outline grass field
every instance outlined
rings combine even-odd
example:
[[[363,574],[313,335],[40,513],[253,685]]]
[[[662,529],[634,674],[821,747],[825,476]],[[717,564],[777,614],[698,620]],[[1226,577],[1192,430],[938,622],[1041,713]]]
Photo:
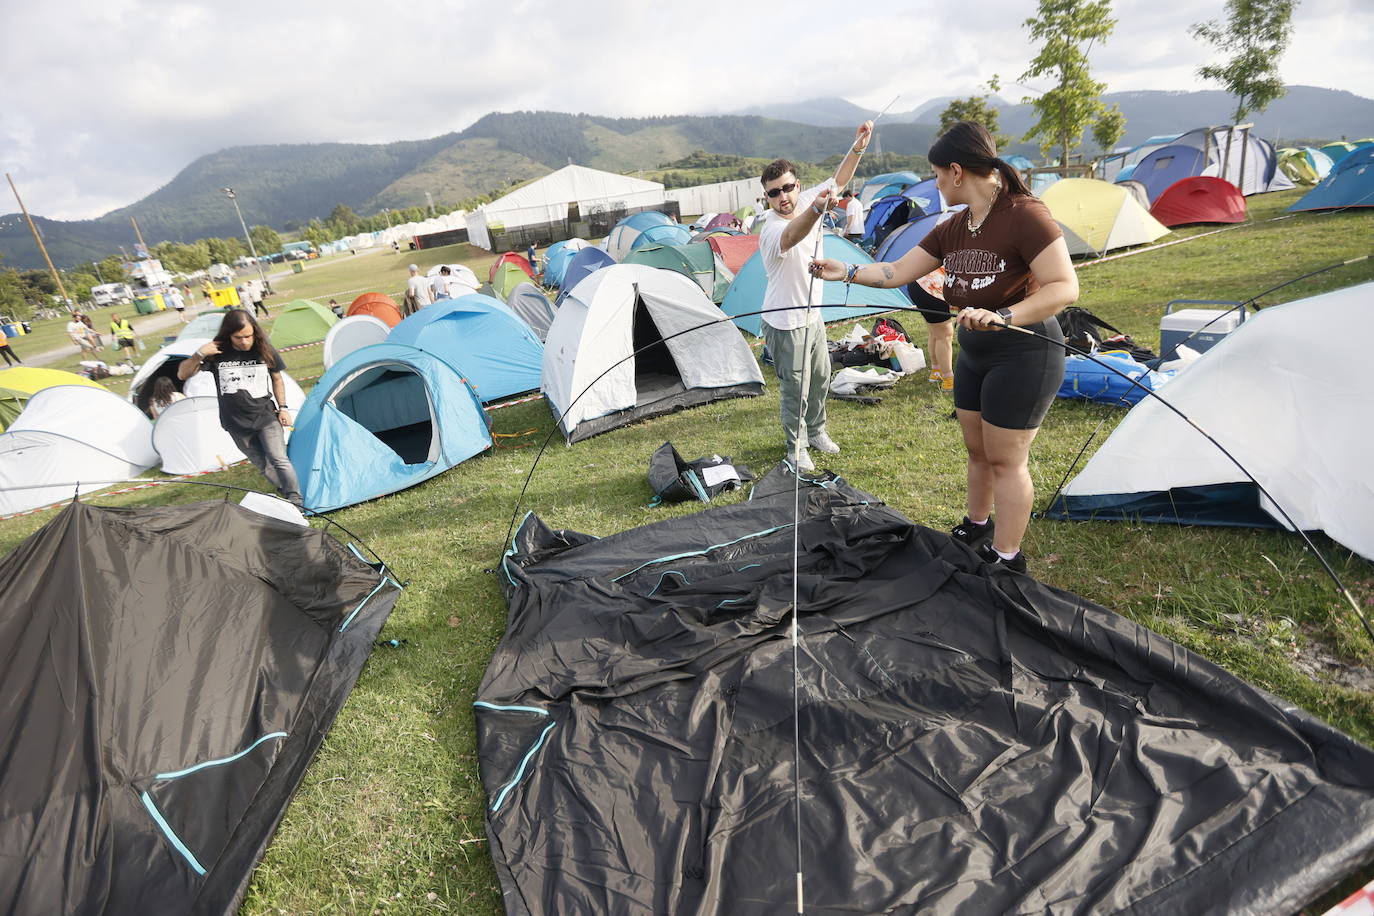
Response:
[[[556,439],[540,459],[522,503],[517,497],[553,421],[540,401],[493,412],[494,432],[510,434],[493,450],[419,487],[336,513],[339,521],[367,541],[408,585],[382,635],[407,641],[400,649],[377,649],[317,757],[253,880],[243,912],[253,914],[424,912],[498,914],[501,905],[484,838],[471,702],[485,665],[504,628],[505,608],[492,573],[513,516],[531,509],[553,525],[603,535],[693,511],[692,505],[646,508],[651,496],[645,477],[649,454],[667,440],[688,458],[718,452],[766,472],[781,456],[776,387],[771,380],[764,397],[717,403],[608,433],[568,448]],[[1274,531],[1035,520],[1025,542],[1033,576],[1117,610],[1368,743],[1374,743],[1374,695],[1368,687],[1374,648],[1299,539]],[[1297,191],[1251,198],[1252,223],[1194,241],[1080,269],[1081,304],[1146,343],[1157,344],[1161,307],[1173,298],[1244,299],[1308,271],[1370,252],[1374,212],[1279,217]],[[826,464],[919,523],[946,530],[963,515],[963,454],[948,397],[919,380],[903,381],[877,408],[836,401],[830,408],[831,431],[845,451]],[[404,288],[407,263],[467,262],[483,279],[493,256],[463,246],[429,252],[369,253],[318,261],[279,283],[276,302],[352,290]],[[1092,433],[1099,443],[1125,413],[1102,405],[1057,402],[1033,449],[1031,468],[1041,506]],[[1292,284],[1261,302],[1270,305],[1374,279],[1374,261],[1365,261]],[[1327,540],[1318,544],[1360,602],[1374,613],[1374,566]],[[170,486],[94,499],[102,504],[137,505],[204,499],[203,487]],[[0,547],[9,550],[54,514],[50,511],[0,522]],[[319,374],[318,347],[289,353],[290,370],[300,379]],[[206,479],[265,489],[265,483],[251,467],[240,466]],[[903,322],[920,337],[921,321]]]

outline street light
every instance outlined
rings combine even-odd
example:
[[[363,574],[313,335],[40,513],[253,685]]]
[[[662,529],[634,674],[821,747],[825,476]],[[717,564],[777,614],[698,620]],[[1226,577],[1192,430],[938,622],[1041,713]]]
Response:
[[[220,189],[232,202],[241,224],[250,252],[259,271],[264,296],[270,291],[270,287],[262,267],[261,261],[258,257],[236,198],[236,194],[233,188],[228,187]]]

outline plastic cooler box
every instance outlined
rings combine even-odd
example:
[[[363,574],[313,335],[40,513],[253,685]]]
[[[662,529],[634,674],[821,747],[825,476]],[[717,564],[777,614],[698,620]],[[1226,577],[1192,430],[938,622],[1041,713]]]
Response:
[[[1183,344],[1196,351],[1203,352],[1214,346],[1228,334],[1236,329],[1245,317],[1246,311],[1242,303],[1222,300],[1177,300],[1167,304],[1160,325],[1160,355],[1172,354],[1178,345]],[[1204,305],[1225,306],[1228,308],[1177,308],[1177,306]]]

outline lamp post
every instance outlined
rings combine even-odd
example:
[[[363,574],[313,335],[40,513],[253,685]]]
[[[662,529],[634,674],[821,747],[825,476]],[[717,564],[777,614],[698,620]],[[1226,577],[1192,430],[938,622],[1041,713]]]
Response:
[[[236,194],[233,188],[228,187],[220,189],[232,202],[245,236],[252,257],[259,272],[264,295],[266,295],[270,288],[261,264],[256,252],[240,208],[237,202]]]

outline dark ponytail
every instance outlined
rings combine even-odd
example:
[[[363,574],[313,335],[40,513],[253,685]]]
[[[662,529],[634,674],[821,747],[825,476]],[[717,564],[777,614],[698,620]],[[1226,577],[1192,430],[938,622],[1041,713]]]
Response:
[[[1031,192],[1017,170],[998,157],[994,141],[989,131],[981,123],[970,121],[960,121],[937,139],[928,152],[928,159],[933,164],[945,168],[957,162],[964,170],[984,178],[996,170],[1001,175],[1005,192],[1010,195],[1031,195]]]

